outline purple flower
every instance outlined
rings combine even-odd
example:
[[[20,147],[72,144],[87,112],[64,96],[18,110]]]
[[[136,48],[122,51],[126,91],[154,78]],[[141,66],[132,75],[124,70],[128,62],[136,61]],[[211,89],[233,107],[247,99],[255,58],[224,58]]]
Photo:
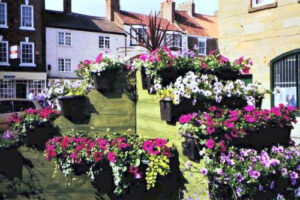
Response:
[[[200,168],[200,173],[204,175],[207,175],[208,171],[206,168],[202,168],[201,170]]]
[[[236,174],[235,176],[238,182],[241,183],[243,181],[244,177],[240,174]]]
[[[300,165],[297,166],[297,171],[300,171]]]
[[[291,172],[290,174],[290,178],[293,179],[298,179],[298,173],[296,172]]]
[[[274,181],[272,181],[270,185],[270,189],[273,190],[274,188]]]
[[[237,186],[236,192],[239,198],[240,197],[241,197],[242,188],[238,187]]]
[[[286,168],[282,168],[281,171],[282,175],[287,175],[288,173],[288,172]]]
[[[231,166],[235,165],[235,162],[232,160],[231,159],[227,159],[227,163]]]
[[[261,185],[259,185],[259,191],[263,191],[264,187]]]
[[[280,161],[276,159],[271,159],[270,162],[271,166],[275,166],[280,164]]]
[[[249,176],[255,179],[259,178],[260,176],[260,172],[255,170],[250,170],[249,172]]]
[[[5,140],[11,140],[16,139],[16,135],[12,132],[8,130],[3,134],[2,138]]]
[[[223,173],[223,169],[218,169],[217,172],[218,175],[222,175]]]

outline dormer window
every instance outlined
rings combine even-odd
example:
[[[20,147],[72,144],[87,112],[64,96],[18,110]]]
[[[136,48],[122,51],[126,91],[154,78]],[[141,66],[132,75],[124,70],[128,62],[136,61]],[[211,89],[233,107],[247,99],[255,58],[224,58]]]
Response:
[[[29,4],[23,5],[25,4],[21,5],[21,24],[20,29],[25,30],[35,30],[34,27],[34,10],[32,5],[27,5]]]
[[[7,23],[7,4],[3,2],[0,1],[0,28],[8,28]]]
[[[252,0],[252,6],[253,8],[262,6],[270,4],[275,3],[275,0]]]

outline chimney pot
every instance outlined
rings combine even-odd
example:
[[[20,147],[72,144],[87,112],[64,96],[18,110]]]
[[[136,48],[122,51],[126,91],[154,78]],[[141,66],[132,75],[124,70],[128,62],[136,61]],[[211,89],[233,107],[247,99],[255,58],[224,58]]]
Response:
[[[120,0],[106,0],[106,16],[109,21],[114,21],[114,16],[115,12],[119,12],[120,10]]]
[[[161,18],[167,19],[168,20],[172,23],[174,23],[175,19],[175,2],[172,1],[174,0],[165,0],[165,2],[162,2],[161,7]]]
[[[192,16],[194,16],[195,12],[195,4],[193,0],[189,0],[180,4],[179,5],[177,9],[182,11],[186,11]]]
[[[63,0],[64,4],[64,12],[67,13],[71,13],[72,11],[72,0]]]

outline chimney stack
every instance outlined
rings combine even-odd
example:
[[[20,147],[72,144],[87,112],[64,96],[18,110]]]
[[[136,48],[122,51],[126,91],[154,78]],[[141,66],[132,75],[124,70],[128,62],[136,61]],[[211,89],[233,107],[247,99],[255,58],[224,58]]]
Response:
[[[65,13],[71,13],[72,11],[72,0],[63,0],[64,4],[63,6],[65,7],[63,8]]]
[[[114,16],[115,12],[119,12],[120,10],[120,0],[106,0],[106,16],[109,21],[114,21]]]
[[[178,5],[177,9],[182,11],[186,11],[192,16],[194,16],[195,12],[195,5],[194,0],[189,0],[187,1],[182,3]]]
[[[174,23],[175,19],[175,2],[172,1],[174,0],[165,0],[165,2],[162,2],[161,5],[161,18],[163,18],[168,20],[172,23]]]

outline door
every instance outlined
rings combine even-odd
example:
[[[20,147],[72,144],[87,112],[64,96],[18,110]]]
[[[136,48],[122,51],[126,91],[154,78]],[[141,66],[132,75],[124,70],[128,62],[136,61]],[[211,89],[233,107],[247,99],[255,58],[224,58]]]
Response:
[[[27,95],[26,88],[27,88],[26,84],[21,84],[17,83],[16,86],[16,98],[22,98],[26,99],[26,93]]]

